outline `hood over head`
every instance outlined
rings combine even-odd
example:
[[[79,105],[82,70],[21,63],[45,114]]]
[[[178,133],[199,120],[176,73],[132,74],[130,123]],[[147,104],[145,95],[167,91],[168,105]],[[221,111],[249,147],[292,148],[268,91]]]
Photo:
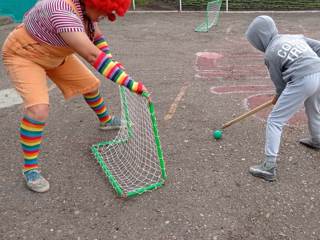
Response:
[[[278,34],[278,30],[274,21],[271,17],[267,16],[258,16],[252,21],[247,30],[245,34],[248,40],[254,47],[263,52],[265,52],[265,51],[273,37],[277,35]]]

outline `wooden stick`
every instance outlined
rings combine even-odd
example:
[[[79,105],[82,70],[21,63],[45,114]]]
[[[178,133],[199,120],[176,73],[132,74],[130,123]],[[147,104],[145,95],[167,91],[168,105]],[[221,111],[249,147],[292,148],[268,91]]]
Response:
[[[268,101],[247,112],[230,121],[226,123],[222,126],[222,129],[224,129],[240,121],[245,118],[246,118],[263,109],[264,109],[273,104],[274,100],[275,99],[272,99]]]

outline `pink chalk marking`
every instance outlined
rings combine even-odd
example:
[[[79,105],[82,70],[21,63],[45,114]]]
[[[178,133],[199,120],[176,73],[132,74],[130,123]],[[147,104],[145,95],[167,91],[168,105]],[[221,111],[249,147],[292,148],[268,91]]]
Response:
[[[239,65],[235,63],[236,64],[226,64],[220,63],[220,64],[215,66],[214,69],[206,70],[201,70],[204,72],[208,71],[212,72],[221,70],[224,71],[228,72],[232,71],[235,73],[243,73],[248,75],[261,74],[261,73],[266,74],[268,73],[267,70],[259,65]]]
[[[198,52],[196,55],[196,64],[195,62],[196,69],[197,71],[208,70],[212,70],[217,64],[219,60],[223,58],[223,55],[213,52]]]
[[[247,93],[270,92],[274,91],[274,87],[270,85],[228,85],[224,86],[220,86],[216,87],[216,86],[210,88],[211,93],[216,94],[221,94],[240,93]]]
[[[249,59],[256,58],[261,60],[262,61],[263,61],[264,55],[259,53],[250,53],[251,49],[245,50],[246,49],[242,49],[245,51],[241,52],[224,52],[224,54],[225,58],[229,58],[234,59],[234,58]]]
[[[219,53],[213,52],[198,52],[196,55],[195,69],[197,72],[195,76],[200,79],[206,79],[223,78],[226,80],[237,80],[245,78],[248,79],[266,78],[269,77],[266,69],[262,63],[258,59],[263,60],[263,55],[255,54],[243,51],[239,53],[235,53],[227,52],[223,55]],[[244,59],[250,59],[251,64],[244,64]]]
[[[272,98],[273,94],[258,94],[260,95],[256,95],[250,96],[244,100],[244,104],[248,111],[264,103]],[[307,124],[307,119],[305,114],[304,109],[302,109],[296,113],[288,122],[287,125],[292,126],[299,126]],[[268,116],[272,109],[272,107],[265,109],[258,112],[254,115],[257,118],[263,121],[267,121]]]
[[[268,79],[269,77],[267,74],[261,73],[252,74],[242,73],[235,71],[229,71],[231,72],[225,71],[204,71],[200,72],[197,72],[196,74],[197,78],[209,80],[207,79],[223,78],[226,80],[230,80],[255,79]]]

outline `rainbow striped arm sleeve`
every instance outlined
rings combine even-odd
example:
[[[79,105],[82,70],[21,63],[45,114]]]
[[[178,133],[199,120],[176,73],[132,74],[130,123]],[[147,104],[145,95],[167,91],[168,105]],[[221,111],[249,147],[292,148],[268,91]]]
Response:
[[[102,35],[98,36],[96,36],[93,41],[94,44],[109,57],[112,58],[111,50],[110,49],[109,45],[106,40],[104,36]]]
[[[119,65],[119,64],[111,59],[108,55],[103,52],[102,51],[93,64],[93,67],[100,73],[107,78],[116,83],[123,86],[126,86],[129,90],[138,94],[142,94],[143,92],[143,85],[141,82],[137,82],[132,79]]]

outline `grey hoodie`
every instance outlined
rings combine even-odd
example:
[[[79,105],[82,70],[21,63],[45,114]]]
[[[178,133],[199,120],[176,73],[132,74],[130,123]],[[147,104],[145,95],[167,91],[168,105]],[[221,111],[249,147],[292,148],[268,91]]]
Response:
[[[278,34],[277,28],[272,18],[268,16],[257,16],[249,26],[246,32],[246,36],[249,42],[257,49],[265,53],[264,57],[265,63],[268,69],[271,78],[276,88],[277,95],[279,96],[288,82],[300,79],[307,75],[318,72],[320,72],[320,41],[304,37],[303,35]]]

